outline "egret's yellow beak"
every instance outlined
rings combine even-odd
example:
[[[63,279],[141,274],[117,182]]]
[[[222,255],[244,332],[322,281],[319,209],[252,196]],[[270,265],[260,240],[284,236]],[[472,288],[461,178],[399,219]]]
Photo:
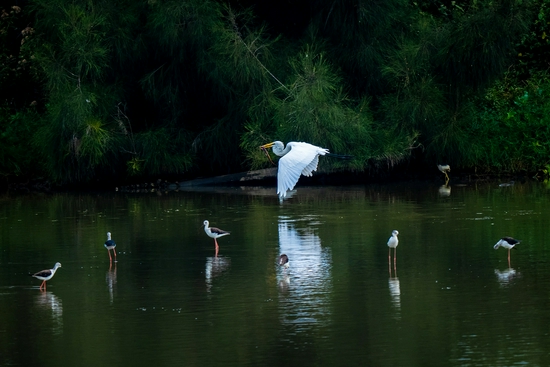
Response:
[[[274,142],[273,142],[260,146],[261,149],[265,149],[270,148],[274,145]]]

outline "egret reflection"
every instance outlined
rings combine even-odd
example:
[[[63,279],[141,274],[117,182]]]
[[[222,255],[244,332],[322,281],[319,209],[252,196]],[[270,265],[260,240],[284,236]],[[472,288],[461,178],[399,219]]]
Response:
[[[213,283],[213,279],[221,275],[231,267],[231,258],[227,257],[220,256],[220,257],[217,256],[213,257],[207,257],[206,261],[205,270],[205,274],[207,289],[208,292],[210,292]]]
[[[44,291],[37,295],[36,294],[35,303],[36,307],[46,313],[50,313],[52,321],[52,330],[54,334],[63,334],[63,308],[61,299],[51,292]]]
[[[332,291],[332,279],[331,275],[332,255],[329,248],[322,248],[320,237],[314,233],[319,223],[317,217],[306,217],[298,221],[287,217],[280,217],[278,225],[279,243],[279,253],[285,253],[292,262],[292,266],[287,272],[279,270],[277,278],[280,292],[279,302],[280,316],[282,324],[290,324],[296,327],[296,330],[305,330],[315,324],[327,322],[331,314],[330,301],[330,295]]]

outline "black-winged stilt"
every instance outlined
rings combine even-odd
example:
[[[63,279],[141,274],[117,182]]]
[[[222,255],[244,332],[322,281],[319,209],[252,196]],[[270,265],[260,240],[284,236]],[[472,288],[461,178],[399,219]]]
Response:
[[[279,258],[279,262],[278,262],[280,266],[284,267],[284,269],[288,269],[289,267],[289,259],[287,255],[285,254],[281,254]]]
[[[41,290],[43,286],[45,291],[46,289],[46,281],[50,280],[54,275],[56,271],[62,265],[58,262],[54,265],[54,269],[49,269],[43,270],[31,275],[31,276],[43,281],[39,289]]]
[[[517,240],[511,237],[503,237],[494,245],[494,249],[496,250],[500,247],[506,248],[508,251],[508,262],[510,266],[510,250],[515,247],[515,246],[521,242],[521,240]]]
[[[111,238],[111,233],[109,232],[107,232],[107,240],[104,245],[108,252],[110,259],[111,263],[112,262],[112,258],[111,255],[110,250],[114,250],[113,251],[116,263],[116,249],[115,251],[116,244]]]
[[[388,258],[390,265],[391,263],[391,250],[393,247],[394,251],[394,269],[396,266],[396,249],[398,245],[398,236],[399,232],[396,230],[392,230],[392,234],[387,243],[387,244],[389,248]],[[391,269],[391,264],[390,267]]]
[[[228,235],[231,233],[215,227],[209,227],[209,222],[210,221],[206,220],[203,223],[205,232],[208,236],[214,239],[215,241],[216,254],[217,254],[219,247],[218,243],[217,242],[217,238]]]

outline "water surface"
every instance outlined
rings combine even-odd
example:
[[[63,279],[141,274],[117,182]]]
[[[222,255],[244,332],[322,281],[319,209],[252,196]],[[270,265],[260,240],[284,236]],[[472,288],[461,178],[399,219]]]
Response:
[[[510,366],[514,365],[549,366],[550,298],[548,231],[550,212],[547,190],[538,182],[499,187],[497,182],[444,187],[432,183],[414,182],[397,184],[347,187],[300,187],[291,198],[280,205],[273,188],[219,188],[198,191],[143,194],[116,193],[100,194],[42,194],[0,197],[0,365],[29,366],[167,365],[200,366]],[[62,265],[43,293],[38,289],[40,281],[27,275],[54,265],[58,260]],[[214,241],[206,236],[201,225],[205,219],[232,234],[219,239],[220,251],[215,257]],[[524,241],[512,253],[509,266],[506,249],[492,250],[499,237],[509,235]],[[393,229],[400,230],[396,267],[388,263],[387,241]],[[109,230],[117,244],[117,262],[110,263],[104,244]],[[290,268],[284,271],[275,264],[281,252],[290,256]]]

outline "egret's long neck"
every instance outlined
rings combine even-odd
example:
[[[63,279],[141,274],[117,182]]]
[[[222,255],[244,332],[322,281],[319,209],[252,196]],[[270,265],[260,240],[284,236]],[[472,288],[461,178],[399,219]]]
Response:
[[[287,154],[291,149],[291,145],[289,144],[288,143],[284,149],[282,149],[278,146],[274,146],[273,153],[281,157]]]

